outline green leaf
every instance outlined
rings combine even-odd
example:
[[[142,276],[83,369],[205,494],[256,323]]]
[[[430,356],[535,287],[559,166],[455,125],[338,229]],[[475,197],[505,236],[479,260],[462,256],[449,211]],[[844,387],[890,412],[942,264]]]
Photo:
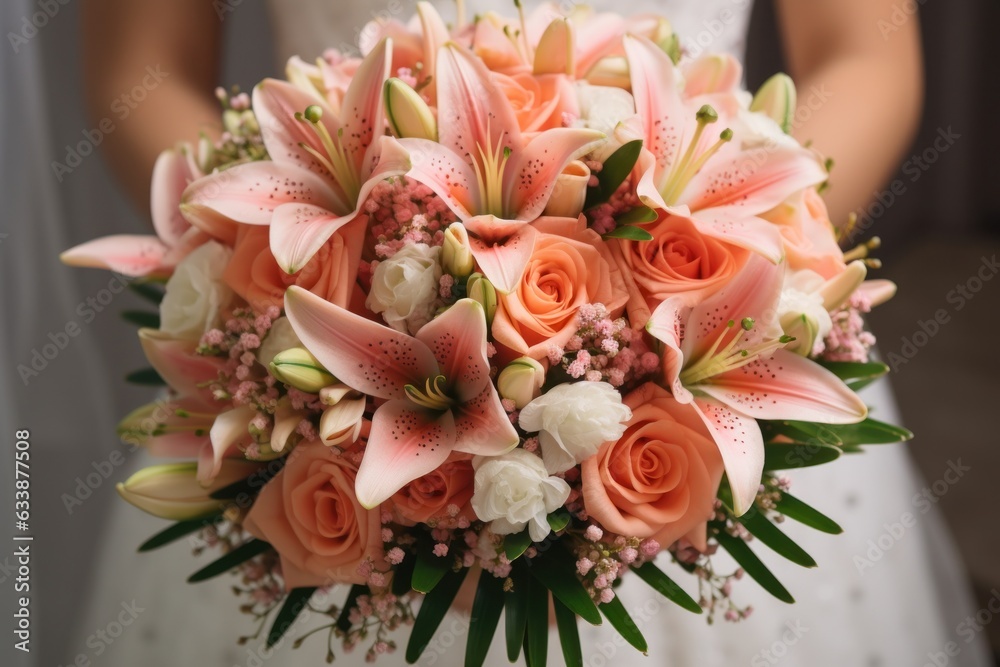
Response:
[[[149,386],[163,386],[167,384],[158,373],[152,368],[146,368],[129,373],[125,378],[125,381],[134,384]]]
[[[557,599],[553,599],[553,604],[564,660],[566,667],[583,667],[583,658],[576,615]]]
[[[781,514],[815,529],[830,534],[840,534],[844,531],[837,523],[809,505],[785,492],[782,492],[780,501],[776,502],[776,508]]]
[[[557,542],[546,552],[530,560],[531,572],[537,581],[548,588],[551,592],[576,614],[593,625],[601,625],[601,615],[590,596],[576,575],[575,559]]]
[[[728,552],[747,574],[760,584],[765,590],[778,599],[789,604],[794,603],[794,599],[784,586],[783,586],[743,540],[732,536],[722,530],[715,536],[720,545]]]
[[[399,597],[409,592],[412,586],[412,578],[416,562],[416,557],[411,554],[407,554],[394,570],[392,580],[392,592]]]
[[[354,584],[350,589],[344,603],[341,608],[341,612],[336,621],[336,627],[342,632],[347,632],[351,627],[350,614],[351,610],[355,607],[357,599],[362,595],[366,595],[370,593],[370,589],[365,585]]]
[[[433,553],[433,546],[429,541],[425,540],[417,543],[416,560],[411,585],[414,590],[423,593],[428,593],[439,583],[445,574],[451,569],[455,559],[449,556],[439,557]]]
[[[838,447],[821,444],[803,444],[799,443],[785,444],[771,444],[765,445],[764,471],[791,469],[809,467],[829,463],[839,458],[842,452]]]
[[[552,531],[557,533],[565,528],[569,525],[571,518],[569,512],[564,509],[559,509],[547,516],[547,520]]]
[[[588,188],[584,209],[589,209],[600,204],[607,202],[631,172],[639,157],[642,146],[642,140],[634,140],[620,146],[604,163],[601,171],[596,174],[598,182],[596,187]]]
[[[236,567],[246,561],[270,549],[271,545],[263,540],[251,539],[193,574],[188,579],[188,583],[197,583],[222,574]]]
[[[266,644],[267,648],[272,648],[290,628],[296,618],[307,605],[309,600],[317,589],[313,587],[293,588],[288,594],[272,625],[267,637]]]
[[[855,424],[827,425],[828,429],[840,439],[843,447],[854,447],[864,445],[889,444],[907,441],[913,438],[913,433],[904,428],[881,422],[870,418]]]
[[[638,226],[632,225],[622,225],[603,235],[604,239],[612,238],[623,239],[637,241],[648,241],[653,239],[652,234]]]
[[[219,514],[209,517],[177,522],[149,538],[139,546],[138,552],[147,552],[158,548],[175,541],[199,530],[222,520],[222,516]]]
[[[765,443],[769,443],[779,436],[786,438],[796,443],[829,445],[838,447],[843,444],[839,437],[828,425],[808,422],[792,421],[759,421]]]
[[[504,550],[508,560],[512,562],[521,556],[531,546],[532,541],[527,529],[519,533],[508,534],[504,539]]]
[[[845,382],[852,390],[858,390],[886,374],[890,370],[886,364],[879,362],[818,362],[825,368]]]
[[[543,584],[526,578],[527,581],[531,581],[528,591],[529,595],[528,612],[524,645],[525,660],[528,667],[545,667],[547,659],[549,607],[549,592]]]
[[[160,315],[155,312],[151,312],[131,310],[121,311],[121,315],[124,320],[141,328],[147,328],[160,329]]]
[[[607,617],[611,624],[628,643],[644,654],[648,654],[648,646],[644,637],[618,597],[616,596],[610,602],[602,603],[599,607],[600,611]]]
[[[466,644],[465,667],[481,667],[484,663],[496,630],[504,603],[503,578],[498,578],[487,572],[483,571],[480,575],[470,617],[469,635]]]
[[[160,304],[164,298],[165,292],[163,288],[158,286],[157,282],[149,280],[136,279],[128,283],[128,286],[133,292],[155,304]]]
[[[512,589],[504,593],[505,623],[507,656],[510,662],[516,662],[520,654],[525,635],[525,629],[527,621],[529,596],[530,578],[519,564],[515,563],[510,575],[513,583]]]
[[[458,570],[448,570],[438,585],[433,588],[425,597],[415,620],[406,649],[406,661],[411,664],[415,663],[423,653],[450,607],[462,584],[470,568],[462,568]]]
[[[615,219],[619,226],[631,224],[646,224],[654,222],[658,219],[658,215],[656,211],[648,206],[643,205],[632,209],[619,216]]]
[[[787,559],[804,567],[816,567],[816,561],[755,507],[753,507],[738,519],[759,541]]]
[[[644,582],[672,602],[693,613],[700,614],[704,612],[701,606],[685,591],[651,561],[632,569]]]

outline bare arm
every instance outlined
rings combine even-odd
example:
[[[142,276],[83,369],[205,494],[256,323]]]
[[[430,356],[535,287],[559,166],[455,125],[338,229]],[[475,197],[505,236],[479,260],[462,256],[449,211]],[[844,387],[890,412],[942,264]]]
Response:
[[[81,6],[84,79],[88,111],[93,123],[111,117],[116,127],[106,138],[103,147],[114,171],[140,210],[148,208],[151,173],[158,153],[182,140],[196,141],[201,131],[218,132],[219,108],[212,95],[218,76],[221,39],[221,23],[210,2],[203,0],[89,0]],[[138,86],[145,89],[145,98],[140,101],[131,93]]]
[[[923,93],[922,62],[918,20],[915,13],[893,24],[892,15],[897,0],[776,0],[787,59],[800,96],[795,135],[802,141],[812,140],[815,148],[836,161],[826,198],[833,222],[844,224],[849,213],[865,205],[892,175],[918,126]]]

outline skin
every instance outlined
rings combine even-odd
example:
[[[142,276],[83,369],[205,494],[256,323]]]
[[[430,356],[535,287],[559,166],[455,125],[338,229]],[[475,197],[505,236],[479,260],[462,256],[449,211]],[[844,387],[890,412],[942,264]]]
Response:
[[[850,212],[864,206],[873,194],[892,174],[918,126],[923,90],[918,17],[911,16],[884,37],[878,21],[891,22],[895,0],[776,0],[786,56],[800,94],[795,136],[837,160],[826,196],[832,221],[843,225]],[[158,154],[182,138],[194,140],[203,132],[218,133],[219,107],[211,95],[219,80],[222,25],[211,4],[202,0],[90,0],[81,6],[84,36],[83,64],[89,112],[96,120],[106,115],[110,102],[142,81],[146,66],[159,64],[169,75],[148,98],[156,102],[140,104],[102,146],[125,189],[142,210],[147,206],[152,168]],[[156,30],[141,30],[140,26],[155,26]]]

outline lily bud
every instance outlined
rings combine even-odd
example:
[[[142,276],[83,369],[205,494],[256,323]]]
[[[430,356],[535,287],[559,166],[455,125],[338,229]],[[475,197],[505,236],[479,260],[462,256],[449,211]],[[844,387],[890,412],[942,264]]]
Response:
[[[304,348],[299,347],[286,350],[276,355],[269,365],[271,374],[280,381],[308,393],[317,393],[323,388],[336,382],[336,378],[326,370],[314,356]]]
[[[386,81],[384,88],[385,110],[391,131],[398,138],[419,138],[437,141],[437,124],[434,114],[428,105],[416,91],[402,80],[397,78],[391,78]]]
[[[779,73],[771,77],[763,84],[754,97],[750,107],[751,111],[764,113],[775,121],[787,135],[791,133],[796,106],[797,98],[795,86],[791,78],[787,74]]]
[[[321,418],[319,431],[321,440],[325,445],[332,446],[355,442],[359,436],[363,423],[363,417],[366,404],[366,398],[352,391],[349,396],[342,399],[324,411]]]
[[[467,284],[467,296],[479,302],[483,307],[485,312],[487,324],[491,325],[497,309],[497,296],[495,288],[489,280],[479,273],[474,273],[469,278]]]
[[[467,231],[461,223],[456,222],[450,225],[444,235],[444,240],[441,253],[441,262],[443,270],[447,273],[457,278],[464,278],[470,275],[474,269],[474,260],[472,255]]]
[[[847,265],[846,269],[837,276],[827,281],[820,290],[824,305],[827,311],[832,311],[844,304],[850,297],[863,283],[867,274],[867,268],[864,262],[860,260],[856,260]]]
[[[297,87],[316,96],[321,99],[325,99],[325,88],[322,71],[317,65],[305,62],[296,55],[288,60],[285,71],[287,80]]]
[[[543,33],[536,47],[533,68],[534,75],[551,74],[564,74],[573,75],[575,70],[574,45],[573,32],[568,21],[564,19],[556,19],[551,22]]]
[[[578,159],[569,163],[556,180],[552,194],[542,215],[561,217],[577,218],[583,210],[586,198],[587,188],[591,173],[589,167]]]
[[[197,479],[197,462],[149,466],[139,471],[122,483],[117,484],[116,489],[124,500],[148,513],[162,518],[180,521],[210,516],[222,510],[230,501],[210,498],[212,493],[246,478],[259,468],[257,464],[236,460],[225,460],[219,473],[209,487],[201,486]]]
[[[497,381],[498,390],[501,397],[513,401],[517,409],[521,409],[541,394],[541,389],[545,379],[545,368],[536,360],[529,357],[522,357],[513,361],[500,372]]]
[[[680,60],[681,53],[680,48],[680,41],[678,36],[674,31],[671,24],[668,20],[660,18],[658,22],[657,27],[651,36],[651,40],[661,48],[671,59],[676,66]]]
[[[821,334],[821,325],[814,313],[801,313],[792,317],[784,317],[781,322],[784,335],[794,339],[785,345],[784,349],[802,356],[809,356],[814,348],[817,340]]]
[[[628,65],[626,58],[622,56],[610,56],[602,59],[586,73],[586,79],[591,85],[610,86],[627,90],[630,89],[631,83]]]

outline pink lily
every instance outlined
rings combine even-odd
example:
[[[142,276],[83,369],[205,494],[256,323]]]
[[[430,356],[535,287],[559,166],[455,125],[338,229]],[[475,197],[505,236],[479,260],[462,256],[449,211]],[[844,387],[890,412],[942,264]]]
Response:
[[[106,269],[131,277],[146,276],[160,278],[169,276],[178,262],[194,249],[210,239],[210,234],[193,227],[181,215],[178,207],[183,190],[192,182],[203,175],[195,159],[192,147],[188,144],[180,144],[177,148],[163,151],[156,161],[152,177],[151,212],[155,235],[111,235],[84,243],[62,253],[59,259],[69,266]]]
[[[675,297],[664,301],[654,312],[646,330],[663,343],[664,380],[677,401],[694,406],[719,447],[732,491],[736,512],[741,515],[752,505],[757,492],[764,459],[763,438],[756,419],[796,420],[836,424],[855,423],[867,417],[867,406],[839,378],[810,360],[780,348],[793,339],[783,334],[776,316],[784,268],[752,255],[745,268],[722,290],[692,309],[685,307],[683,298]]]
[[[692,219],[699,232],[748,249],[778,263],[782,256],[782,241],[776,226],[758,217],[802,189],[823,182],[828,176],[817,157],[782,134],[775,124],[773,136],[757,137],[742,119],[746,113],[728,88],[739,78],[734,61],[714,58],[687,68],[686,92],[679,91],[677,70],[667,54],[650,40],[626,35],[624,42],[636,108],[644,124],[644,148],[637,167],[640,175],[636,193],[650,207]],[[724,128],[717,134],[708,130],[709,126]]]
[[[432,105],[435,101],[437,83],[433,75],[436,70],[436,57],[440,47],[453,38],[445,23],[435,7],[429,1],[416,2],[416,15],[407,26],[394,19],[377,19],[368,23],[361,32],[359,45],[362,52],[366,55],[373,51],[381,41],[387,38],[393,40],[394,47],[392,59],[391,71],[396,72],[402,68],[409,69],[414,77],[416,86]]]
[[[486,456],[500,455],[518,445],[518,438],[489,376],[487,354],[487,326],[482,306],[469,298],[460,301],[419,330],[415,337],[402,334],[330,303],[296,286],[286,291],[285,310],[296,333],[310,352],[338,379],[351,388],[385,401],[374,413],[369,438],[356,481],[356,494],[363,507],[374,508],[409,482],[440,467],[453,451]]]
[[[270,225],[270,247],[280,267],[290,274],[302,268],[332,235],[356,218],[371,189],[381,181],[406,171],[405,156],[392,150],[394,143],[385,144],[383,118],[382,87],[388,75],[393,43],[386,39],[362,61],[346,93],[339,113],[335,113],[324,101],[290,83],[268,79],[254,88],[253,107],[271,160],[238,165],[195,182],[185,191],[182,207],[188,216],[201,217],[205,211],[247,224]],[[360,235],[351,235],[357,253],[360,257]]]
[[[573,159],[592,150],[605,137],[602,133],[585,129],[556,128],[540,132],[528,141],[523,137],[511,104],[491,79],[490,73],[473,54],[454,44],[449,44],[440,51],[437,63],[439,143],[424,139],[404,138],[398,142],[411,156],[411,166],[407,174],[429,187],[442,198],[461,220],[470,234],[471,250],[482,271],[499,291],[508,292],[517,284],[533,249],[536,231],[528,224],[542,213],[554,189],[557,177]]]

